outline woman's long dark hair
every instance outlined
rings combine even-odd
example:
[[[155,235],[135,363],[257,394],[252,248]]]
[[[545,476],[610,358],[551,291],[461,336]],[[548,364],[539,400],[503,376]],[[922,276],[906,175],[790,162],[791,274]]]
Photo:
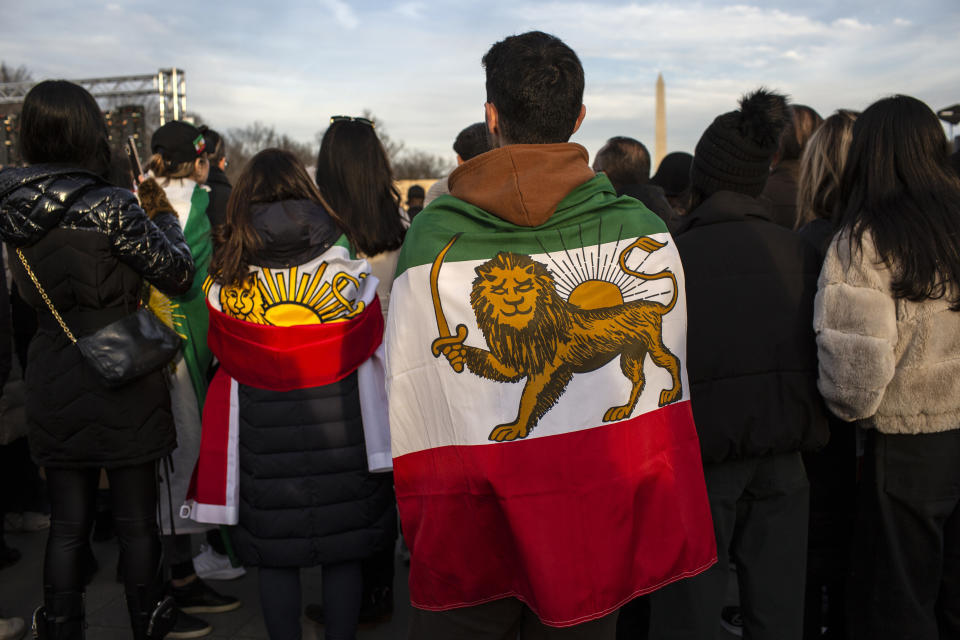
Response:
[[[24,100],[21,116],[19,147],[23,157],[29,164],[50,163],[65,164],[87,170],[104,177],[110,165],[111,156],[106,125],[103,114],[92,95],[79,85],[63,80],[52,80],[39,83],[30,90]]]
[[[371,257],[385,251],[399,249],[406,231],[400,216],[400,195],[394,184],[392,171],[385,151],[372,126],[363,122],[342,120],[331,123],[322,139],[317,161],[316,180],[318,188],[337,213],[340,221],[354,247],[365,255]]]
[[[861,248],[864,231],[870,233],[879,256],[893,271],[892,293],[894,297],[917,301],[948,296],[952,310],[960,311],[960,180],[949,167],[946,135],[935,114],[923,102],[908,96],[898,95],[875,102],[854,122],[853,137],[841,181],[839,201],[840,227],[850,233],[851,248]]]
[[[226,285],[242,282],[248,275],[250,265],[256,252],[262,245],[262,240],[253,227],[250,214],[252,205],[290,200],[310,200],[321,206],[337,221],[337,216],[324,199],[311,179],[302,163],[292,153],[279,149],[266,149],[256,154],[246,165],[235,183],[226,206],[226,224],[218,227],[212,233],[214,245],[209,272],[216,282]]]

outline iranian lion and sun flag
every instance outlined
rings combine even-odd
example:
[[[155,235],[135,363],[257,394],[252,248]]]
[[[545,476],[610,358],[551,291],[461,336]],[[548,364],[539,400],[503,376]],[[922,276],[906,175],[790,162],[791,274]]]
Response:
[[[246,281],[224,286],[207,277],[203,287],[210,320],[207,342],[221,364],[209,387],[203,411],[203,429],[200,451],[186,499],[180,514],[201,522],[232,525],[239,521],[239,444],[242,407],[239,384],[281,392],[330,384],[356,372],[368,464],[372,473],[391,470],[382,352],[383,318],[376,290],[378,283],[367,262],[352,255],[343,236],[339,242],[308,262],[283,268],[251,267]]]
[[[401,253],[387,327],[387,380],[396,490],[404,533],[411,551],[410,592],[414,607],[442,611],[511,596],[523,600],[548,626],[570,626],[607,615],[632,598],[706,569],[716,561],[716,548],[685,372],[686,309],[679,255],[662,222],[630,199],[616,199],[600,179],[590,181],[567,196],[547,223],[534,228],[515,226],[452,196],[443,196],[418,216]]]

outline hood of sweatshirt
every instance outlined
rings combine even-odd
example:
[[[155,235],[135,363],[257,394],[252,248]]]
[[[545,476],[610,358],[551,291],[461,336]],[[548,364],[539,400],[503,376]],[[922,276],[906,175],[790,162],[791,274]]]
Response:
[[[450,176],[448,182],[450,194],[504,220],[520,226],[536,227],[550,219],[559,203],[577,187],[594,178],[595,174],[588,164],[589,155],[585,148],[575,143],[525,144],[510,145],[484,153],[460,165]]]

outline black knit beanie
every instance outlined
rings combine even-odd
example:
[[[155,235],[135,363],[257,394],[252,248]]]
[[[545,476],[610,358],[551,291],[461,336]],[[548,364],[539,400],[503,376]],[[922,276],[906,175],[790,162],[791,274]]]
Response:
[[[740,110],[722,114],[706,129],[696,147],[691,172],[691,187],[706,197],[720,190],[727,190],[746,194],[755,197],[761,193],[768,177],[771,161],[777,150],[780,136],[790,119],[790,109],[784,96],[762,88],[740,99]]]

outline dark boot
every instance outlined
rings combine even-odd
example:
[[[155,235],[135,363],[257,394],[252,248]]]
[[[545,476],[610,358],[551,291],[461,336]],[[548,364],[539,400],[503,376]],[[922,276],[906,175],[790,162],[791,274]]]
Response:
[[[72,592],[54,593],[48,586],[45,590],[45,605],[34,612],[32,628],[34,638],[41,640],[85,640],[84,604],[83,592]]]
[[[142,585],[138,585],[135,593],[126,593],[127,604],[135,640],[161,640],[176,625],[177,611],[173,599],[168,596],[164,596],[161,588],[148,588]]]

